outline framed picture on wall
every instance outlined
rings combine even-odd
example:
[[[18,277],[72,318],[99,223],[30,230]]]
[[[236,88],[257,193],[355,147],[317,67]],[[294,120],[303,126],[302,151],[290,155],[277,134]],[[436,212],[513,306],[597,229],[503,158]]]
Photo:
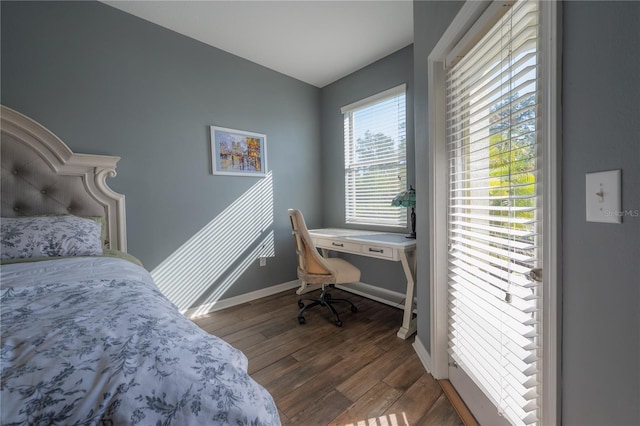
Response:
[[[266,148],[267,138],[265,134],[256,133],[214,126],[210,126],[211,137],[212,169],[213,174],[220,175],[247,176],[262,177],[266,176],[267,170],[267,155]]]

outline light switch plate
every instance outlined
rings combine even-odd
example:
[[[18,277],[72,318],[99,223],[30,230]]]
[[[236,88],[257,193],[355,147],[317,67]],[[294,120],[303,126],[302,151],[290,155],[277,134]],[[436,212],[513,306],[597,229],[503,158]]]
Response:
[[[586,220],[589,222],[622,223],[621,200],[621,169],[601,172],[591,173],[587,173],[586,178]]]

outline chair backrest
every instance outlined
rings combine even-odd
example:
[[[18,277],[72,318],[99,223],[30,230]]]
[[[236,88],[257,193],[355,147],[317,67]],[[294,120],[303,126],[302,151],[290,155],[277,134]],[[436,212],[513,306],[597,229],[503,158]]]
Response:
[[[298,262],[298,277],[302,280],[309,283],[325,283],[335,279],[336,273],[328,262],[320,255],[315,247],[309,234],[302,213],[296,209],[289,209],[288,212],[291,220],[292,232],[294,237]]]

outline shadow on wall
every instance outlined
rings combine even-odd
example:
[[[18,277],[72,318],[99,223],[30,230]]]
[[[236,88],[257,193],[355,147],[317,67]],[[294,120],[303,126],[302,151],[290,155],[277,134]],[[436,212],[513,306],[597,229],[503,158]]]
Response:
[[[258,257],[275,257],[273,225],[273,194],[272,175],[270,171],[266,177],[254,185],[154,269],[150,272],[163,294],[175,304],[183,314],[189,310],[190,317],[201,315],[212,309],[225,293]]]

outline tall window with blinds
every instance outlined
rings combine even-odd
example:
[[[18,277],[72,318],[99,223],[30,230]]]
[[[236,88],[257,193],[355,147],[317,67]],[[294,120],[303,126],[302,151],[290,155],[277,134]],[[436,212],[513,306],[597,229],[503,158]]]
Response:
[[[396,194],[408,187],[406,180],[406,86],[401,85],[342,108],[344,120],[345,201],[345,223],[378,225],[397,227],[407,227],[407,210],[391,206],[391,201]]]
[[[447,71],[446,82],[447,144],[449,164],[448,246],[449,284],[449,354],[496,406],[501,414],[513,424],[536,424],[539,420],[539,382],[541,343],[539,336],[542,284],[531,278],[531,271],[539,266],[540,255],[539,242],[540,228],[539,211],[540,175],[538,171],[539,103],[540,84],[539,75],[538,3],[529,0],[515,2],[491,29]]]

